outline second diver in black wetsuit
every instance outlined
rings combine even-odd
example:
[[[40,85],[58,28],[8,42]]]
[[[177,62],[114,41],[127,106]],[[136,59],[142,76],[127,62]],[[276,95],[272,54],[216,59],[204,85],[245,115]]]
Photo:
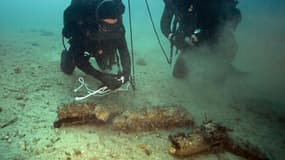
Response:
[[[241,20],[241,15],[240,11],[236,6],[238,2],[235,0],[164,0],[165,5],[161,19],[161,28],[162,32],[169,40],[181,53],[176,61],[173,72],[173,76],[177,78],[185,78],[188,72],[185,61],[182,57],[183,54],[190,52],[192,48],[196,48],[200,46],[208,46],[212,52],[225,54],[224,55],[229,63],[231,63],[237,51],[237,44],[234,35],[234,31]]]

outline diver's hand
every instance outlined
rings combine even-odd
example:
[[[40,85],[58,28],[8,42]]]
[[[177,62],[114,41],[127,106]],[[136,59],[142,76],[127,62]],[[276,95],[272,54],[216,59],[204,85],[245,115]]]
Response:
[[[194,46],[195,45],[202,43],[208,39],[209,37],[209,35],[207,31],[199,29],[196,29],[191,36],[191,42]]]
[[[173,43],[178,43],[184,41],[185,36],[184,32],[180,31],[181,32],[173,33],[169,33],[168,38],[169,41]]]
[[[121,87],[121,86],[124,82],[124,78],[123,80],[122,76],[107,74],[102,74],[98,79],[104,84],[102,85],[106,85],[109,89],[114,90],[120,87]]]
[[[191,37],[187,36],[184,38],[184,40],[189,46],[193,46],[197,45],[200,41],[200,40],[197,35],[193,34],[192,33]]]
[[[206,38],[207,34],[208,33],[200,29],[195,29],[195,30],[192,35],[189,36],[185,34],[185,33],[181,31],[174,34],[175,33],[169,33],[168,38],[170,42],[174,44],[177,48],[189,47],[194,46],[198,44]]]
[[[192,34],[191,39],[192,43],[198,43],[199,41],[199,39],[197,35],[196,34]]]
[[[187,48],[189,45],[186,43],[185,38],[186,36],[184,32],[180,31],[175,33],[173,34],[174,33],[170,33],[168,36],[168,40],[169,38],[170,43],[172,43],[176,48],[181,49]]]

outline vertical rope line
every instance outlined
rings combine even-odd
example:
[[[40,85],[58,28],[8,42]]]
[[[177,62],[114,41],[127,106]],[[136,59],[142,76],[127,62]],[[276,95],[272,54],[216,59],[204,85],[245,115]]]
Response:
[[[129,20],[130,35],[131,51],[131,57],[132,69],[132,73],[131,80],[132,88],[135,89],[135,71],[134,62],[134,58],[133,43],[133,37],[132,24],[131,9],[131,5],[130,0],[128,0],[128,4]]]
[[[168,63],[171,64],[172,62],[172,56],[171,54],[169,59],[166,53],[165,49],[164,49],[160,39],[157,31],[155,27],[151,12],[149,6],[148,2],[149,1],[145,0],[145,3],[148,11],[149,17],[151,21],[152,27],[157,39],[161,49]]]

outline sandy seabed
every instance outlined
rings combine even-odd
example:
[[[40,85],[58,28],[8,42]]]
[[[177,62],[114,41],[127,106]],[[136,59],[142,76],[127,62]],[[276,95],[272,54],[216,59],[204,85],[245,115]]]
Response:
[[[136,160],[150,159],[155,160],[168,160],[179,159],[167,154],[171,144],[167,138],[170,133],[175,133],[177,130],[147,132],[141,133],[122,133],[118,131],[113,131],[103,126],[96,126],[88,125],[67,127],[56,129],[52,126],[57,116],[57,108],[63,104],[73,102],[76,95],[72,90],[79,86],[78,77],[84,77],[90,86],[96,88],[100,83],[76,69],[73,75],[69,76],[62,74],[59,65],[61,48],[60,33],[42,30],[24,30],[11,33],[5,33],[0,39],[0,75],[1,81],[0,100],[0,123],[1,127],[0,142],[0,160],[7,160],[48,160],[53,159],[76,160],[127,160],[131,159]],[[238,139],[242,139],[258,147],[272,159],[280,160],[285,159],[285,142],[284,133],[285,123],[284,114],[285,107],[273,102],[244,94],[243,89],[251,90],[243,83],[244,78],[235,77],[229,82],[218,83],[206,80],[201,75],[202,71],[194,74],[197,78],[191,77],[187,80],[177,80],[171,76],[171,67],[165,62],[155,41],[146,41],[138,38],[134,40],[139,44],[135,50],[135,61],[143,59],[145,63],[136,64],[136,75],[137,89],[133,91],[116,93],[102,97],[91,97],[87,100],[103,105],[116,105],[125,108],[136,108],[169,105],[179,105],[187,109],[192,115],[196,123],[200,124],[204,119],[211,119],[229,128],[233,129],[232,136]],[[224,153],[214,153],[182,159],[205,160],[233,160],[242,159],[226,152]]]

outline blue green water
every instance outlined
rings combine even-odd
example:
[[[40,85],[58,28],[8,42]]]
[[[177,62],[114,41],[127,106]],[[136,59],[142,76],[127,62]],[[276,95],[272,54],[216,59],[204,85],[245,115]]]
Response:
[[[259,103],[269,104],[276,107],[284,107],[285,99],[285,74],[284,70],[285,60],[285,49],[284,45],[285,39],[285,1],[281,0],[240,0],[239,6],[241,10],[243,18],[235,33],[239,46],[239,51],[233,63],[238,69],[251,73],[246,86],[237,87],[234,91],[236,95],[247,96],[260,100],[255,106],[257,108],[250,108],[252,112],[262,113],[263,116],[271,118],[271,122],[279,121],[280,126],[284,124],[284,119],[281,111],[278,118],[274,117],[270,111],[259,109]],[[20,54],[24,46],[28,46],[23,54],[31,53],[38,56],[38,52],[48,59],[44,63],[46,66],[52,65],[54,70],[49,71],[47,67],[48,73],[52,73],[50,80],[43,79],[49,83],[54,82],[55,77],[61,77],[65,80],[66,86],[62,87],[58,84],[63,83],[61,79],[56,85],[57,89],[55,95],[60,95],[62,99],[66,96],[71,96],[71,89],[76,82],[76,76],[70,77],[63,77],[62,73],[58,71],[55,65],[59,65],[59,54],[62,49],[61,42],[61,30],[63,26],[63,11],[70,4],[70,0],[0,0],[0,47],[11,49],[6,53]],[[219,93],[220,86],[206,88],[207,86],[197,86],[193,82],[189,85],[186,83],[171,78],[171,68],[167,65],[159,47],[152,28],[144,0],[131,0],[135,56],[139,58],[144,57],[147,61],[147,70],[139,65],[137,79],[139,89],[149,91],[145,93],[140,93],[141,97],[137,98],[148,104],[152,104],[176,101],[173,97],[177,97],[177,103],[190,104],[191,109],[197,117],[203,117],[206,112],[210,115],[225,115],[230,114],[222,110],[218,114],[214,114],[220,110],[207,105],[217,102],[216,106],[223,104],[223,100],[230,96],[225,93]],[[169,48],[169,43],[160,32],[159,24],[160,18],[163,8],[163,4],[162,0],[148,0],[156,28],[162,41],[166,50]],[[43,109],[45,114],[47,111],[51,116],[45,119],[45,125],[50,126],[55,117],[56,111],[55,109],[59,103],[58,96],[53,101],[49,102],[49,106]],[[5,65],[0,61],[0,67],[5,69],[10,76],[14,71],[15,66],[21,66],[21,63],[15,63],[13,57],[9,59],[9,55],[5,55]],[[269,130],[265,126],[262,131],[265,138],[264,143],[267,142],[267,136],[275,136],[271,132],[272,128],[278,130],[279,135],[275,137],[282,137],[284,132],[282,127],[275,126],[270,123]],[[12,94],[12,99],[4,99],[0,104],[4,111],[14,107],[18,109],[17,101],[13,104],[15,99]],[[128,7],[124,15],[124,22],[127,30],[126,34],[130,48],[128,12]],[[54,33],[51,37],[40,37],[33,32],[39,30]],[[30,58],[33,70],[38,68],[44,60]],[[189,87],[189,92],[167,93],[167,91],[176,90],[175,87],[187,90]],[[42,101],[46,104],[46,99],[41,100],[38,95],[29,99],[34,102]],[[272,141],[284,146],[284,139],[273,139]],[[27,108],[31,106],[35,110],[41,109],[38,104],[28,104]],[[27,62],[17,59],[17,62],[26,62],[22,74],[26,74],[27,66]],[[263,121],[254,121],[256,117],[250,117],[253,119],[250,124],[262,124]],[[12,125],[2,130],[8,133],[15,127]],[[283,148],[277,148],[275,152],[279,153],[279,157],[285,157],[281,153]],[[1,75],[1,83],[7,84],[6,79],[6,75]],[[248,123],[246,118],[241,115],[241,121],[243,125]],[[158,91],[152,91],[158,86],[162,88],[163,94]],[[143,97],[151,94],[155,95],[146,100]],[[13,84],[7,86],[18,87],[24,84]],[[31,42],[35,45],[37,41],[40,47],[30,46]],[[36,89],[32,89],[26,96],[30,96]],[[250,129],[245,129],[242,135],[250,132]],[[39,80],[47,75],[37,75]],[[6,92],[6,88],[5,93],[1,93],[1,97],[7,97]],[[28,120],[24,121],[21,127],[26,125]],[[25,110],[25,114],[31,114],[29,110]],[[19,149],[18,144],[13,144],[15,148]],[[123,0],[124,4],[128,6],[127,0]],[[0,141],[0,146],[2,142],[8,146],[5,141]],[[249,128],[254,128],[254,125],[249,125]],[[223,95],[224,97],[218,97],[217,94]],[[152,83],[142,81],[146,79]],[[1,51],[0,55],[7,54]],[[270,145],[267,148],[274,150]],[[255,130],[254,134],[260,132]],[[155,84],[153,87],[148,84]],[[243,109],[238,108],[237,112]],[[11,46],[6,47],[6,43]],[[50,92],[45,94],[54,94]],[[28,80],[30,75],[27,74]],[[14,154],[9,152],[3,147],[10,154]],[[170,83],[163,83],[167,81]],[[201,103],[202,105],[195,105]],[[30,133],[26,131],[23,133]]]

